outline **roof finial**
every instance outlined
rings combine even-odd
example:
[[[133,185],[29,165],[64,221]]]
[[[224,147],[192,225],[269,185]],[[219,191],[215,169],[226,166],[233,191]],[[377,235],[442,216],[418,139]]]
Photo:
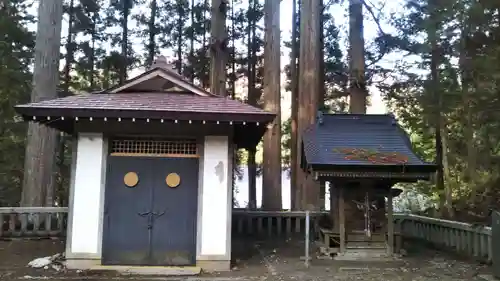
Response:
[[[160,68],[167,70],[176,72],[172,64],[170,64],[165,56],[158,56],[153,62],[150,67],[150,69],[159,68]]]

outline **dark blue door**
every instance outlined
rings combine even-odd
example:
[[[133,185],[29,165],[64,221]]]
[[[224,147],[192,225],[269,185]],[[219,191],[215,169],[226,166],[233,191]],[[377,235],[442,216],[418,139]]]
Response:
[[[193,265],[196,261],[197,188],[198,184],[198,158],[125,157],[109,156],[108,165],[103,233],[102,262],[109,265]]]

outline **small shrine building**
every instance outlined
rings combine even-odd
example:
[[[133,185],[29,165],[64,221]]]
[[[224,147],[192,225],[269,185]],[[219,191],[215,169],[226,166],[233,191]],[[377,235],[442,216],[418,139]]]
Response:
[[[331,215],[333,224],[332,229],[321,229],[326,254],[335,254],[338,259],[350,259],[356,256],[365,256],[373,254],[377,256],[392,256],[399,246],[395,242],[395,231],[393,221],[393,197],[399,195],[402,190],[393,188],[396,183],[413,182],[421,180],[429,180],[436,170],[435,164],[425,162],[415,154],[408,136],[392,115],[340,114],[324,114],[320,113],[315,124],[307,128],[303,133],[301,166],[316,180],[330,182]]]
[[[16,111],[26,120],[36,122],[73,135],[73,147],[66,254],[68,268],[89,269],[104,265],[127,266],[181,266],[209,270],[229,270],[231,257],[231,237],[233,154],[236,148],[249,148],[257,145],[275,115],[255,107],[208,92],[194,85],[171,68],[164,57],[159,57],[147,71],[124,83],[103,91],[48,100],[16,106]]]

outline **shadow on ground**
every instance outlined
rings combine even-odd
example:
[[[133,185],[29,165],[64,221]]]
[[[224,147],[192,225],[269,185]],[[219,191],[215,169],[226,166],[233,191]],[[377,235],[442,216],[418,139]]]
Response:
[[[330,260],[320,260],[315,258],[315,249],[311,250],[312,261],[308,269],[300,258],[304,253],[304,243],[295,240],[281,241],[252,241],[235,239],[232,246],[233,254],[233,271],[214,274],[205,273],[198,277],[183,278],[179,277],[123,276],[113,272],[87,272],[63,270],[59,271],[52,269],[36,269],[28,268],[27,264],[35,258],[53,255],[64,251],[64,243],[59,240],[22,240],[0,241],[0,280],[4,281],[25,280],[50,280],[54,281],[73,280],[190,280],[257,280],[282,281],[286,280],[323,281],[329,280],[390,281],[402,280],[409,281],[482,281],[477,275],[486,273],[490,270],[484,265],[457,259],[446,254],[424,248],[418,245],[405,245],[410,250],[408,256],[397,262],[342,262]]]

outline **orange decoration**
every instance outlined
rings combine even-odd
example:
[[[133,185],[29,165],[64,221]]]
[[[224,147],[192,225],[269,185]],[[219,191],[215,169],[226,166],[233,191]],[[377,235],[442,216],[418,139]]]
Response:
[[[334,149],[334,152],[339,153],[345,154],[344,159],[349,160],[368,161],[374,164],[405,164],[409,161],[407,156],[397,152],[381,152],[377,150],[372,150],[360,148],[340,148],[338,149]]]

